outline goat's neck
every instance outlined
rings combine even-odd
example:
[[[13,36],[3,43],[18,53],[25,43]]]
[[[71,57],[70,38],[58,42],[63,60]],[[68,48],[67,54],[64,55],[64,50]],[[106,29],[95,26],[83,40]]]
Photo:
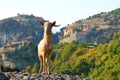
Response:
[[[46,35],[48,34],[44,33],[44,37],[43,38],[45,43],[49,45],[50,44],[52,43],[52,34]]]

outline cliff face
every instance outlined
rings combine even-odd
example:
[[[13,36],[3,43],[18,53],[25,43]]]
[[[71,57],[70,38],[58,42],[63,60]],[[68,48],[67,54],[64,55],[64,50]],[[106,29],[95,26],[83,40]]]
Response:
[[[20,16],[13,17],[6,19],[0,21],[0,46],[3,46],[12,42],[14,42],[26,40],[31,41],[37,43],[38,43],[38,41],[42,38],[43,32],[43,31],[40,27],[39,21],[44,19],[40,17],[39,17],[24,15],[18,15]]]
[[[41,17],[36,17],[32,15],[22,15],[18,14],[17,16],[1,20],[0,21],[0,46],[5,46],[3,45],[9,44],[13,42],[16,42],[25,40],[30,41],[37,44],[42,38],[43,36],[43,30],[40,26],[40,20],[45,20]],[[56,39],[55,42],[56,43],[59,41]],[[54,35],[53,36],[54,38]]]
[[[20,70],[24,69],[25,67],[31,65],[31,66],[34,65],[34,64],[39,62],[37,55],[37,46],[34,44],[28,41],[23,41],[19,42],[16,42],[9,45],[7,45],[3,47],[0,48],[0,64],[7,67],[14,68],[18,68]]]

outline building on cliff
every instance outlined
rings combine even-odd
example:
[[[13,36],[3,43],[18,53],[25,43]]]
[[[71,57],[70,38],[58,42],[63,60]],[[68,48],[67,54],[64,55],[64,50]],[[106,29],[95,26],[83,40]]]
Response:
[[[90,29],[89,25],[84,25],[78,29],[77,27],[67,26],[69,27],[64,28],[61,32],[59,36],[59,39],[60,43],[68,42],[69,43],[73,41],[83,41],[84,43],[85,35],[90,32],[91,29]]]

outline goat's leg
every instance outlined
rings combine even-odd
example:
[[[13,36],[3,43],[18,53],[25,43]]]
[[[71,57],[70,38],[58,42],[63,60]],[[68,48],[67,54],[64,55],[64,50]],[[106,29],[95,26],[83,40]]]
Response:
[[[41,56],[39,57],[40,63],[40,68],[39,73],[42,73],[43,71],[43,57]]]
[[[47,73],[47,58],[45,58],[45,73]]]
[[[46,66],[47,68],[45,56],[43,56],[43,73],[46,73]]]
[[[49,56],[46,60],[47,66],[47,73],[50,74],[50,60]]]

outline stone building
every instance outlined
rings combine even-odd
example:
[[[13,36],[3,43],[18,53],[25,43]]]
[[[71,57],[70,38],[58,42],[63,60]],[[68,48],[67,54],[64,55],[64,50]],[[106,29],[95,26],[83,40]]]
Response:
[[[88,25],[85,25],[81,27],[80,28],[79,30],[78,28],[69,26],[63,29],[63,33],[62,31],[59,37],[60,41],[60,43],[68,42],[69,43],[73,41],[84,41],[82,42],[86,41],[84,40],[86,36],[87,33],[90,32],[91,29],[90,28]]]
[[[74,31],[74,28],[73,28],[69,26],[70,27],[66,27],[64,30],[64,36],[66,36],[74,33],[75,29]]]

